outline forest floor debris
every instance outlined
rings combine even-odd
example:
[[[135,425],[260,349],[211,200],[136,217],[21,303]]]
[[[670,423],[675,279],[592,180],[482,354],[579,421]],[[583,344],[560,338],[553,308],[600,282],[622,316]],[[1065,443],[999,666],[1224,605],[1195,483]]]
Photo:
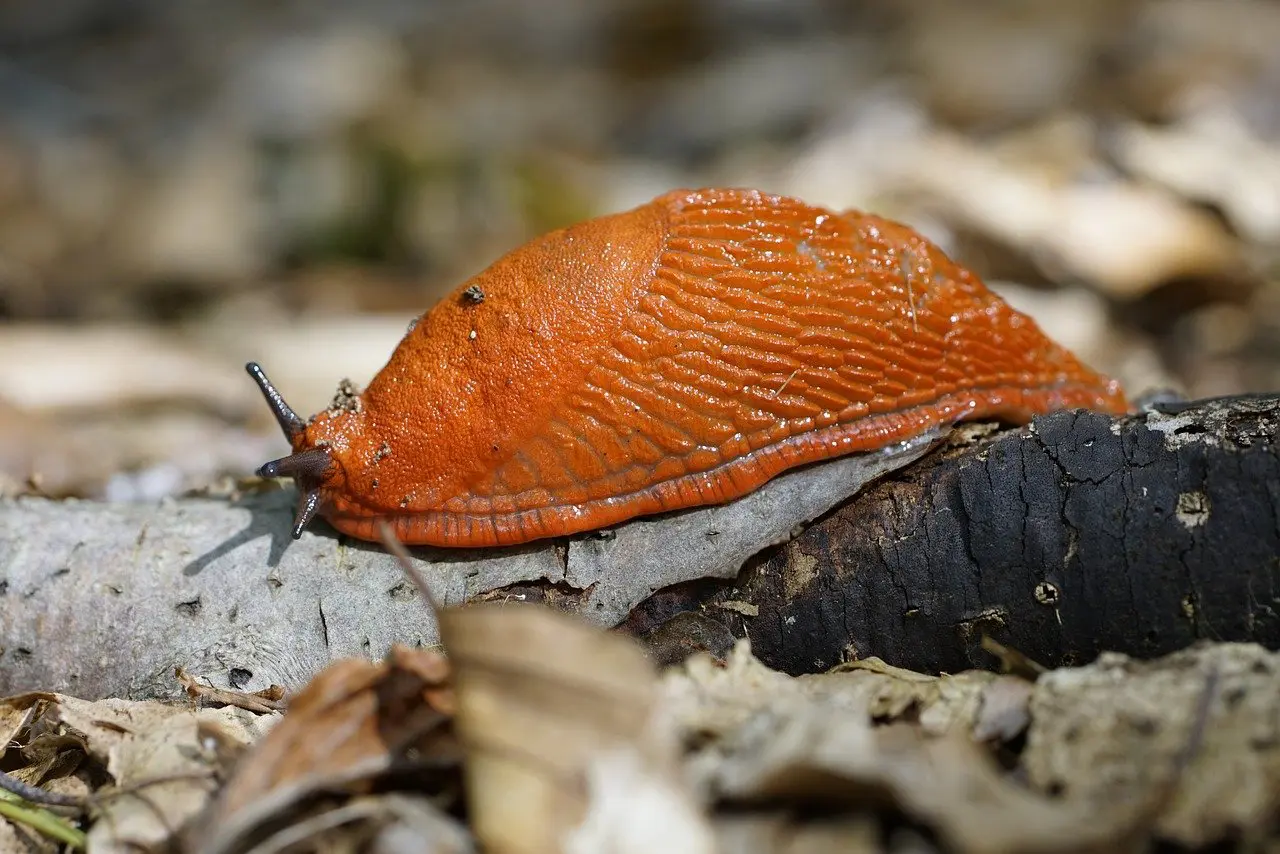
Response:
[[[1133,851],[1154,841],[1197,847],[1248,839],[1275,844],[1280,808],[1280,655],[1252,644],[1206,643],[1148,663],[1109,653],[1090,665],[1046,671],[1035,679],[976,670],[930,677],[868,659],[798,678],[768,669],[742,640],[721,660],[703,652],[661,670],[638,641],[539,605],[485,603],[440,613],[445,652],[397,647],[380,664],[354,658],[333,664],[289,700],[286,713],[109,699],[90,704],[62,694],[30,693],[0,700],[1,768],[24,783],[84,799],[80,811],[7,800],[29,811],[0,829],[0,843],[22,840],[34,850],[81,847],[80,832],[101,852],[161,842],[185,852],[281,851],[338,833],[355,850],[402,851],[429,839],[442,851],[563,852],[612,851],[777,852],[889,850],[909,838],[919,850],[978,852]],[[29,818],[50,813],[72,835],[53,840],[49,824]]]

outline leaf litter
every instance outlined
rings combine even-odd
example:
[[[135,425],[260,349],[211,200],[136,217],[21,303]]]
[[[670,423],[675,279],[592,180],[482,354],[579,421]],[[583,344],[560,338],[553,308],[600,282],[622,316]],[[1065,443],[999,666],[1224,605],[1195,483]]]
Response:
[[[673,851],[694,854],[803,854],[830,851],[1080,852],[1141,850],[1159,842],[1188,847],[1277,842],[1280,808],[1280,655],[1251,644],[1204,644],[1148,663],[1109,653],[1083,668],[923,675],[872,658],[793,678],[755,659],[748,641],[683,657],[539,604],[489,602],[438,610],[443,649],[395,647],[383,662],[349,658],[331,665],[292,698],[201,691],[196,676],[180,674],[193,700],[186,704],[108,700],[91,703],[57,693],[28,693],[0,701],[0,769],[26,785],[73,800],[80,807],[38,806],[9,794],[4,802],[55,819],[98,851],[152,850],[202,854],[328,850],[527,854]],[[83,845],[73,834],[52,842],[47,824],[10,817],[0,829],[0,847],[54,851]],[[435,607],[425,583],[409,565],[405,570]]]

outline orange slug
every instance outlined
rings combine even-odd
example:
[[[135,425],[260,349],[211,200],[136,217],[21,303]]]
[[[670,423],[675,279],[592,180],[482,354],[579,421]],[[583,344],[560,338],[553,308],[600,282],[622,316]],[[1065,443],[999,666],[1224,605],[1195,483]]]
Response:
[[[293,448],[293,454],[261,466],[259,476],[294,478],[302,494],[293,532],[296,539],[317,512],[348,536],[377,541],[380,519],[405,543],[457,547],[514,544],[606,527],[642,515],[731,501],[790,468],[850,453],[875,450],[963,420],[994,419],[1020,424],[1049,410],[1080,407],[1120,414],[1129,408],[1119,385],[1090,369],[908,226],[856,211],[837,213],[788,198],[740,188],[670,192],[641,207],[551,232],[507,254],[419,318],[362,394],[345,386],[328,409],[305,422],[291,410],[257,364],[248,365]]]

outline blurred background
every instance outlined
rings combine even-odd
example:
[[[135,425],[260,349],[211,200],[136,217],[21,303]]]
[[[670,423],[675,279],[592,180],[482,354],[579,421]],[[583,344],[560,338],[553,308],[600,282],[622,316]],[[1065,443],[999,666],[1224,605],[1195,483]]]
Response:
[[[287,449],[242,365],[257,358],[300,414],[323,408],[342,377],[367,383],[415,317],[444,292],[535,234],[591,216],[631,207],[677,186],[746,185],[830,206],[865,208],[916,226],[1095,367],[1121,378],[1132,394],[1163,385],[1195,397],[1280,388],[1280,3],[1264,0],[473,0],[10,0],[0,5],[0,490],[136,500],[224,484]]]

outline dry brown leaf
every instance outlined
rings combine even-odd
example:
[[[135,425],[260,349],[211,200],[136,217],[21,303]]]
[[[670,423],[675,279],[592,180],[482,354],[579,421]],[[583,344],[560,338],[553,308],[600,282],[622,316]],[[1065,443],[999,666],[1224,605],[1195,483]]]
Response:
[[[0,758],[4,757],[6,751],[18,733],[28,726],[34,717],[38,714],[41,703],[55,702],[57,698],[56,694],[45,692],[31,692],[13,696],[0,700]]]
[[[1154,825],[1163,838],[1193,849],[1230,837],[1266,832],[1280,814],[1280,654],[1252,644],[1221,644],[1190,649],[1148,663],[1115,654],[1105,654],[1087,667],[1057,669],[1038,679],[1031,702],[1031,724],[1022,761],[1032,784],[1093,805],[1140,802],[1172,784],[1171,796]],[[1199,729],[1204,741],[1183,770],[1181,757]],[[1198,719],[1207,685],[1216,684],[1203,722]]]
[[[22,734],[25,765],[14,774],[55,794],[89,795],[86,780],[110,775],[117,784],[95,794],[111,796],[99,800],[96,824],[88,835],[92,849],[103,852],[130,851],[166,841],[186,820],[200,810],[210,796],[220,756],[210,748],[210,734],[218,733],[218,744],[241,746],[254,741],[275,718],[260,719],[240,710],[195,710],[187,706],[113,699],[91,702],[60,694],[30,693],[0,701],[6,740]],[[76,771],[87,754],[93,770],[89,776]]]
[[[127,750],[130,743],[160,729],[172,718],[188,719],[194,729],[196,719],[190,706],[154,701],[136,701],[111,698],[97,701],[88,701],[60,694],[51,713],[58,721],[84,736],[87,749],[93,756],[105,765],[114,777],[120,751]],[[261,728],[251,727],[246,733],[253,736],[270,724],[266,723]],[[253,720],[247,714],[245,720]]]
[[[277,719],[276,715],[260,717],[239,709],[195,709],[156,702],[137,702],[112,699],[92,702],[59,695],[57,714],[62,722],[84,736],[88,752],[105,765],[119,789],[131,792],[108,800],[89,834],[89,848],[98,852],[131,852],[167,841],[184,823],[200,812],[213,795],[215,774],[221,764],[221,756],[210,748],[209,731],[218,730],[221,742],[243,746],[257,740]]]
[[[32,737],[23,747],[21,753],[25,766],[12,771],[13,776],[23,782],[63,794],[82,795],[86,793],[84,784],[79,780],[69,787],[62,781],[74,774],[83,761],[86,752],[83,739],[76,734],[52,732],[43,732]]]
[[[918,728],[903,724],[876,727],[829,703],[783,703],[758,715],[719,744],[715,765],[707,765],[703,782],[726,804],[791,803],[798,806],[855,808],[891,804],[937,833],[950,851],[967,852],[1075,852],[1114,850],[1129,830],[1131,813],[1123,808],[1101,809],[1094,805],[1052,802],[1018,787],[1002,776],[988,755],[963,736],[927,737]]]
[[[723,816],[714,821],[721,854],[878,854],[885,849],[881,844],[879,827],[872,818],[863,816],[845,817],[816,821],[804,821],[784,812]]]
[[[662,680],[662,702],[682,730],[716,736],[739,727],[757,708],[766,704],[781,693],[798,693],[800,689],[794,678],[766,666],[751,654],[749,642],[740,640],[733,647],[722,666],[705,654],[693,655],[680,666],[666,670]],[[865,710],[865,700],[852,705],[855,710]]]
[[[15,793],[43,804],[56,804],[63,807],[79,807],[91,790],[92,768],[81,769],[85,766],[86,748],[84,737],[77,733],[64,731],[57,719],[58,695],[40,692],[16,696],[0,702],[7,711],[3,715],[7,722],[0,748],[13,747],[17,755],[10,755],[4,766],[11,782],[37,789],[39,796]]]
[[[317,675],[308,686],[291,700],[288,715],[245,759],[213,808],[201,821],[194,838],[200,852],[240,850],[265,820],[279,817],[306,796],[317,792],[366,791],[377,778],[395,770],[431,768],[443,771],[442,788],[448,788],[450,775],[458,763],[458,751],[450,725],[453,703],[448,662],[437,652],[395,646],[386,660],[377,664],[361,659],[340,660]],[[321,827],[333,810],[323,809],[316,815],[301,818],[289,827],[313,820]],[[279,833],[291,834],[296,831],[287,828]]]
[[[472,854],[476,849],[470,833],[459,821],[443,814],[440,809],[423,798],[412,798],[402,795],[391,794],[375,799],[383,811],[383,824],[378,828],[370,848],[378,854],[420,854],[425,851],[431,854]]]
[[[910,717],[917,721],[927,734],[941,734],[954,730],[969,732],[979,714],[984,690],[995,676],[980,670],[936,677],[891,666],[877,658],[869,658],[842,665],[829,674],[800,677],[796,685],[814,698],[839,697],[841,702],[860,708],[864,706],[875,721],[888,722]]]
[[[85,763],[86,749],[83,737],[76,733],[64,732],[57,720],[58,695],[45,692],[32,692],[0,700],[0,757],[9,748],[15,748],[3,765],[9,782],[24,785],[36,790],[36,794],[15,792],[20,796],[45,805],[56,804],[61,807],[80,808],[91,789],[92,770],[80,772]],[[0,834],[0,850],[54,850],[50,840],[40,841],[35,834],[24,840],[23,845],[14,844],[6,847]],[[0,822],[11,835],[15,832],[6,823]]]
[[[730,730],[782,694],[834,703],[883,723],[907,718],[918,723],[926,733],[938,735],[953,731],[969,734],[982,722],[989,690],[1002,677],[985,671],[968,671],[957,674],[934,676],[897,668],[875,657],[839,665],[826,673],[792,677],[767,667],[751,654],[749,641],[739,641],[722,667],[705,656],[695,656],[667,674],[663,689],[686,727],[712,733]]]
[[[472,854],[475,848],[469,833],[459,821],[445,814],[426,797],[412,797],[398,793],[385,793],[372,796],[356,797],[343,804],[310,813],[284,824],[264,840],[252,845],[253,854],[274,854],[308,849],[341,852],[371,851],[379,854]],[[249,850],[249,845],[243,844],[237,851]]]
[[[1235,240],[1215,217],[1162,188],[1119,180],[1086,182],[1063,175],[1053,163],[1026,162],[1009,151],[1019,141],[1016,137],[997,146],[982,145],[953,134],[939,133],[920,145],[909,177],[931,205],[957,222],[1029,254],[1053,274],[1082,277],[1113,298],[1136,298],[1161,284],[1180,277],[1221,275],[1238,269],[1240,252]],[[1072,174],[1084,174],[1086,168],[1102,171],[1096,153],[1073,165]],[[1024,133],[1037,137],[1035,128]]]
[[[1129,809],[1049,801],[1009,781],[970,734],[994,685],[1011,678],[983,672],[932,678],[870,660],[826,674],[792,678],[759,664],[743,641],[721,668],[700,655],[665,676],[665,694],[687,742],[698,744],[687,765],[702,792],[736,812],[792,806],[797,809],[823,808],[828,820],[891,804],[938,835],[949,850],[976,852],[1051,852],[1109,850],[1129,833],[1142,805]],[[876,716],[913,721],[875,726]]]
[[[1002,676],[988,683],[982,693],[982,700],[978,717],[973,726],[973,737],[980,741],[1010,742],[1027,729],[1030,719],[1029,705],[1034,683],[1012,676]]]
[[[1192,109],[1172,126],[1155,127],[1133,122],[1122,124],[1114,134],[1114,152],[1121,165],[1135,174],[1168,187],[1191,199],[1217,205],[1238,231],[1254,243],[1280,244],[1280,151],[1272,140],[1263,139],[1231,105],[1213,101]]]
[[[163,842],[210,798],[219,754],[207,749],[209,732],[218,731],[222,744],[243,745],[252,741],[271,723],[234,710],[201,710],[155,702],[112,700],[90,702],[59,694],[32,693],[3,701],[7,709],[30,709],[29,719],[17,734],[23,741],[23,766],[14,769],[14,776],[50,793],[83,799],[91,795],[102,796],[93,810],[97,820],[88,838],[95,851],[126,851]],[[116,785],[89,792],[110,776]]]
[[[485,850],[499,854],[549,854],[553,852],[714,851],[710,829],[699,806],[682,784],[677,765],[677,745],[669,721],[657,707],[657,673],[641,646],[629,638],[600,630],[568,615],[536,606],[485,604],[440,613],[442,636],[454,666],[458,706],[457,728],[465,749],[469,805],[475,836]]]

